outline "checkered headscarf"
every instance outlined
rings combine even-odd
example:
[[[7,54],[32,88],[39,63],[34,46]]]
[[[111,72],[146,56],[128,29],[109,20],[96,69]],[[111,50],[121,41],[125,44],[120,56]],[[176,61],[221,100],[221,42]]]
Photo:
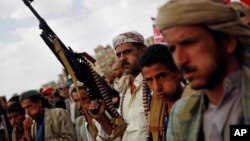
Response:
[[[130,31],[132,32],[128,32],[120,34],[113,38],[113,41],[112,39],[114,49],[115,49],[119,46],[125,43],[142,43],[142,44],[144,43],[144,39],[142,35],[139,33],[135,31]]]

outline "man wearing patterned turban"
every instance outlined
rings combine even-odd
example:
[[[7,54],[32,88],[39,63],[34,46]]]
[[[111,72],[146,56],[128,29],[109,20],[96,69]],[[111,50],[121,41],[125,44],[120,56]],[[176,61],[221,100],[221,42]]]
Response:
[[[148,105],[143,100],[147,94],[143,92],[143,87],[142,85],[143,81],[143,77],[140,72],[139,65],[139,59],[142,55],[146,49],[146,47],[144,44],[144,40],[143,36],[139,33],[135,31],[128,32],[122,33],[113,38],[113,46],[116,52],[118,59],[122,66],[123,71],[128,77],[126,78],[127,82],[124,89],[121,93],[120,106],[120,110],[123,118],[128,125],[124,134],[121,141],[145,141],[147,136],[147,118],[146,120]]]

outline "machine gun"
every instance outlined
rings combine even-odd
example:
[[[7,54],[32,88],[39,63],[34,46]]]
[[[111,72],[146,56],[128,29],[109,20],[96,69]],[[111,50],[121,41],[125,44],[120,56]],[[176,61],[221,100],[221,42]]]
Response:
[[[121,117],[121,116],[116,110],[114,106],[111,101],[111,95],[118,95],[118,92],[108,86],[108,84],[102,79],[100,75],[96,74],[98,73],[93,70],[91,63],[94,60],[86,53],[75,53],[70,47],[66,47],[63,43],[50,27],[48,25],[45,21],[35,10],[31,5],[32,0],[23,0],[23,1],[26,5],[32,12],[38,20],[40,22],[39,26],[42,31],[40,35],[41,37],[53,53],[57,58],[70,74],[73,80],[75,76],[76,80],[84,83],[85,85],[89,90],[89,97],[94,100],[100,100],[104,101],[107,107],[106,110],[112,118],[113,119],[119,119],[119,120],[115,122],[121,124],[117,126],[123,126],[115,131],[120,133],[123,132],[126,128],[125,123]]]
[[[79,81],[84,83],[85,85],[89,90],[89,95],[93,100],[96,99],[107,100],[106,103],[109,107],[108,109],[111,115],[117,117],[120,115],[114,111],[113,108],[112,103],[110,106],[109,104],[111,101],[108,95],[118,95],[118,92],[109,87],[107,83],[92,69],[91,62],[93,62],[93,60],[91,56],[84,52],[85,53],[75,53],[70,47],[66,47],[63,43],[50,27],[48,25],[45,21],[35,10],[31,5],[32,0],[23,0],[26,5],[32,12],[36,17],[39,20],[40,24],[39,26],[42,31],[40,35],[41,37],[53,53],[65,68],[67,69],[67,67],[59,53],[60,52],[62,52],[65,56],[69,64],[72,68],[74,74]],[[106,92],[108,97],[102,95],[102,91]],[[56,44],[58,43],[60,47],[61,48],[57,49],[55,44]],[[103,86],[103,89],[100,89],[99,83]],[[99,82],[97,82],[96,79],[99,79]]]

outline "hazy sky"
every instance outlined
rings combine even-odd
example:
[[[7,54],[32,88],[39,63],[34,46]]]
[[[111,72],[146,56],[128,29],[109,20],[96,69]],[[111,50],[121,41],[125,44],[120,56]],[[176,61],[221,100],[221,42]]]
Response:
[[[105,45],[110,44],[113,37],[120,33],[133,30],[136,30],[141,33],[146,37],[153,35],[151,17],[156,15],[158,7],[167,1],[165,0],[35,0],[32,5],[42,17],[46,20],[49,25],[64,43],[66,46],[70,46],[74,51],[81,52],[85,51],[91,54],[95,54],[93,49],[99,45]],[[62,69],[61,65],[40,37],[39,23],[22,0],[0,0],[0,7],[1,10],[0,15],[0,58],[1,62],[0,69],[1,70],[0,77],[0,95],[5,95],[9,98],[14,93],[20,93],[26,90],[33,89],[38,89],[43,84],[49,81],[58,80],[58,75]]]

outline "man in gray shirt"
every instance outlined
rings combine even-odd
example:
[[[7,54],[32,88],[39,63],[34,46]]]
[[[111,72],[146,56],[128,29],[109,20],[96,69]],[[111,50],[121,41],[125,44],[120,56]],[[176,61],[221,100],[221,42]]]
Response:
[[[230,124],[250,124],[250,93],[249,89],[250,79],[250,70],[242,65],[249,61],[249,55],[247,51],[250,46],[250,33],[249,28],[241,22],[238,14],[228,5],[208,0],[172,0],[160,8],[157,18],[157,25],[162,33],[164,38],[168,45],[175,63],[179,70],[188,81],[193,89],[204,89],[203,93],[186,97],[176,103],[171,112],[167,135],[167,141],[194,141],[198,140],[215,141],[229,141]]]

